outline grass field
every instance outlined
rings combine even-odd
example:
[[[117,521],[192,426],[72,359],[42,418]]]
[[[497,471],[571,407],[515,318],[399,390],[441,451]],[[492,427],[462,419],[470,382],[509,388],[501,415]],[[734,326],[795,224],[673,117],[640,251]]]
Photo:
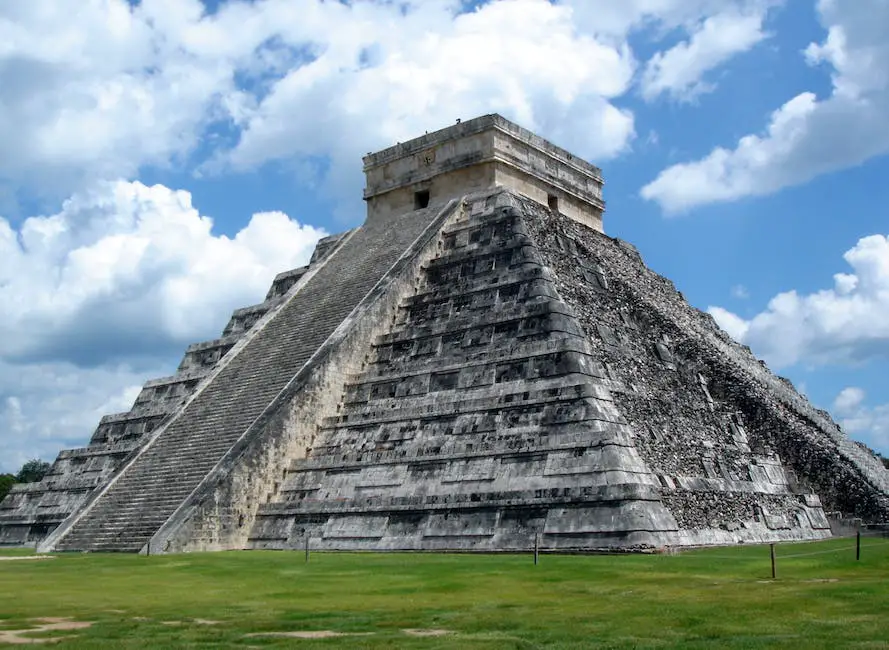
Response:
[[[606,647],[889,648],[889,539],[864,539],[861,560],[856,562],[851,540],[778,546],[778,580],[771,580],[768,546],[717,548],[674,555],[592,556],[542,556],[536,568],[530,555],[387,554],[313,553],[307,565],[301,553],[241,552],[144,557],[129,555],[64,555],[46,559],[0,561],[0,647],[13,640],[66,637],[51,647],[94,648],[244,647],[569,648]],[[23,554],[19,551],[0,551],[0,558]],[[9,631],[39,628],[25,634]]]

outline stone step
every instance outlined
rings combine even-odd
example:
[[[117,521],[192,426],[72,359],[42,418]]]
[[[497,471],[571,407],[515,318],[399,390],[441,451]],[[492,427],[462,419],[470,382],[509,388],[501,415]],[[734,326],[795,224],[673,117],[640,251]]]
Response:
[[[104,549],[130,550],[145,543],[190,494],[320,346],[428,224],[429,215],[421,211],[395,217],[386,223],[366,224],[344,243],[341,252],[329,258],[310,280],[231,356],[215,377],[187,404],[148,447],[55,546],[61,550],[92,546],[92,538],[105,540],[99,545]],[[229,344],[226,340],[189,348],[189,354]]]

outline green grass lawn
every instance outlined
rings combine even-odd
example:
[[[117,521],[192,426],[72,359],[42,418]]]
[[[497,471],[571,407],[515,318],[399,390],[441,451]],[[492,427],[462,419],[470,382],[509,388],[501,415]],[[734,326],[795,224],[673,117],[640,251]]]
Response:
[[[461,648],[610,647],[752,648],[889,647],[889,540],[864,539],[861,561],[856,562],[851,540],[778,546],[778,580],[771,581],[768,546],[717,548],[672,555],[584,556],[543,556],[535,568],[531,555],[389,554],[314,553],[307,565],[302,553],[250,552],[156,556],[73,554],[42,560],[0,561],[0,640],[6,630],[33,628],[36,618],[61,617],[94,624],[87,629],[34,632],[32,637],[68,637],[51,647],[93,648],[180,647],[457,647]],[[332,631],[351,635],[318,639],[250,635],[262,632]],[[440,636],[409,636],[404,629],[448,631]]]

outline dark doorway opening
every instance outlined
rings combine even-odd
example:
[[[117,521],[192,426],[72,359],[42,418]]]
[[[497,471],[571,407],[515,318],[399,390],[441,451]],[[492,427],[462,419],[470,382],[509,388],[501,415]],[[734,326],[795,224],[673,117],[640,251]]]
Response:
[[[428,207],[430,199],[430,190],[423,190],[415,192],[414,197],[414,201],[415,209],[422,209]]]
[[[547,199],[547,203],[550,210],[557,213],[559,212],[559,199],[556,195],[552,194],[548,194]]]

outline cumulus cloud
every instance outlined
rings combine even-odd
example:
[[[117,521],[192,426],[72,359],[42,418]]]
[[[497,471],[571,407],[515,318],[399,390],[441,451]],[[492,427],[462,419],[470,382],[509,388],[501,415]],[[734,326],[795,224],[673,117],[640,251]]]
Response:
[[[571,7],[576,21],[584,30],[602,39],[618,42],[624,40],[627,34],[644,30],[652,31],[654,40],[679,28],[689,34],[694,32],[707,17],[728,11],[733,11],[766,4],[763,0],[624,0],[618,3],[611,0],[561,0],[560,4]]]
[[[275,273],[303,264],[323,231],[300,224],[279,212],[256,213],[234,237],[213,234],[211,218],[201,215],[192,204],[190,193],[160,186],[148,187],[140,183],[119,181],[100,185],[93,191],[71,196],[57,214],[27,218],[17,229],[0,217],[0,301],[6,307],[0,326],[0,357],[9,361],[64,360],[90,367],[134,355],[151,355],[218,333],[233,308],[260,300]]]
[[[739,8],[731,7],[725,11],[709,17],[702,21],[688,40],[681,42],[665,52],[658,52],[647,62],[641,81],[642,94],[647,101],[666,93],[675,99],[688,101],[703,93],[713,91],[714,84],[703,80],[704,75],[739,53],[749,50],[766,37],[763,27],[766,11],[761,7],[745,11]]]
[[[822,99],[810,92],[801,93],[773,112],[763,133],[743,136],[734,148],[718,147],[701,160],[674,165],[664,170],[641,191],[642,197],[658,202],[667,213],[678,213],[703,204],[772,193],[784,187],[805,182],[820,174],[858,164],[872,157],[889,152],[889,125],[885,118],[889,105],[889,42],[885,37],[885,25],[889,24],[889,5],[881,0],[863,0],[853,3],[841,3],[836,0],[819,0],[818,7],[820,18],[828,33],[823,43],[813,43],[802,53],[810,64],[827,66],[831,71],[833,86],[830,96]]]
[[[27,218],[16,228],[0,217],[0,304],[4,304],[4,317],[0,322],[0,471],[12,471],[34,455],[51,460],[60,447],[85,445],[102,414],[128,410],[145,379],[172,374],[187,343],[219,336],[233,309],[261,301],[275,273],[304,264],[323,230],[300,224],[279,212],[256,213],[234,237],[214,234],[212,218],[199,214],[188,192],[118,180],[70,197],[56,214]]]
[[[415,2],[229,1],[209,14],[199,0],[145,0],[132,6],[124,0],[83,0],[75,13],[53,0],[37,0],[0,6],[0,83],[5,98],[0,107],[0,146],[17,154],[0,159],[0,181],[41,191],[77,189],[91,180],[134,176],[143,165],[192,167],[211,158],[205,169],[253,168],[271,160],[332,156],[332,176],[357,180],[361,153],[483,112],[500,111],[556,139],[571,137],[579,154],[603,159],[622,151],[634,133],[632,114],[610,103],[630,86],[635,64],[626,44],[608,45],[576,30],[570,9],[542,0],[492,1],[464,14],[459,0]]]
[[[869,407],[865,402],[867,396],[865,391],[857,387],[847,387],[838,394],[834,401],[832,410],[839,418],[840,423],[846,432],[860,439],[872,448],[880,450],[889,450],[889,404],[885,404]]]
[[[720,307],[711,307],[707,310],[732,337],[748,345],[761,357],[775,367],[791,366],[795,364],[858,363],[871,359],[889,356],[889,236],[873,235],[861,239],[843,256],[853,273],[835,273],[833,287],[806,295],[791,291],[781,293],[772,298],[765,310],[748,320]]]
[[[182,32],[187,25],[197,25],[203,10],[199,0],[145,1],[134,8],[122,0],[82,0],[73,12],[68,5],[47,0],[1,3],[0,14],[0,85],[4,96],[0,108],[0,143],[5,151],[16,153],[0,157],[0,178],[11,184],[23,183],[40,191],[66,191],[81,185],[86,179],[132,176],[142,164],[163,165],[189,154],[230,84],[232,63],[224,58],[210,66],[208,46]]]
[[[623,150],[634,133],[633,116],[609,102],[626,91],[632,80],[635,65],[626,46],[608,46],[577,30],[570,9],[539,0],[488,3],[469,13],[447,16],[448,6],[417,4],[417,10],[396,18],[394,5],[355,4],[351,7],[330,3],[341,16],[317,55],[310,63],[293,69],[270,85],[268,93],[252,108],[245,111],[240,138],[233,150],[221,157],[237,167],[251,167],[271,159],[331,155],[335,187],[359,186],[361,154],[479,114],[497,111],[550,138],[571,145],[573,150],[586,158],[608,158]]]
[[[60,449],[85,445],[102,415],[125,411],[130,408],[147,374],[156,376],[168,374],[172,368],[160,366],[136,369],[123,365],[86,369],[62,362],[39,363],[22,365],[0,361],[0,473],[17,471],[26,460],[37,457],[51,461]]]
[[[472,6],[458,0],[333,2],[276,0],[228,0],[209,12],[200,0],[83,0],[75,13],[54,0],[37,0],[0,6],[0,88],[0,146],[16,154],[0,158],[0,190],[62,197],[99,179],[134,178],[146,165],[207,173],[228,169],[254,169],[270,161],[296,162],[300,168],[321,169],[322,186],[339,190],[360,184],[360,154],[481,113],[497,111],[591,159],[604,160],[626,150],[635,133],[633,114],[615,101],[632,89],[638,65],[626,40],[633,30],[648,29],[655,43],[678,30],[690,39],[653,57],[642,80],[646,93],[688,93],[701,88],[701,76],[762,37],[756,23],[767,0],[637,0],[615,3],[610,0],[491,0]],[[826,50],[811,53],[814,58],[830,56]]]

